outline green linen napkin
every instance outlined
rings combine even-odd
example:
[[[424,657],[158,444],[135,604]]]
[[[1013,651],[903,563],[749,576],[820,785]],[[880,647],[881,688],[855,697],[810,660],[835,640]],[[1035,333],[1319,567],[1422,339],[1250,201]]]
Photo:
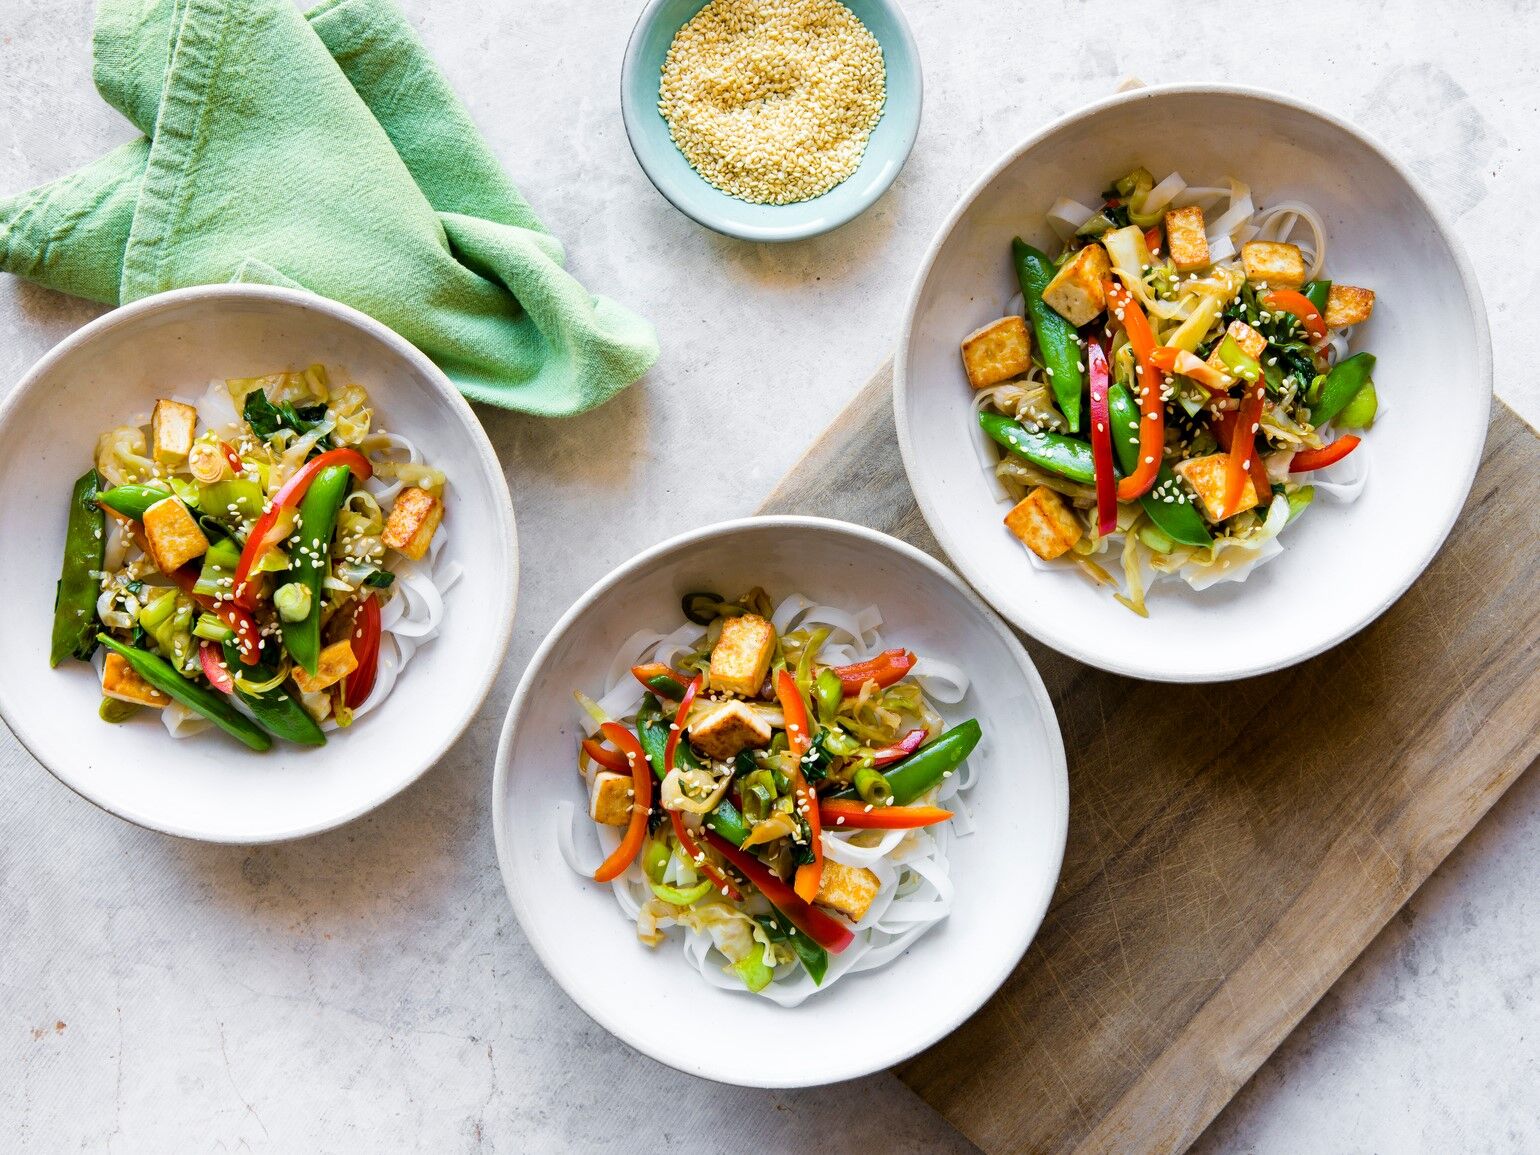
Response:
[[[613,302],[590,294],[562,269],[563,251],[510,182],[399,12],[389,0],[330,0],[303,16],[289,0],[100,0],[94,40],[95,80],[101,95],[146,134],[75,174],[0,202],[0,268],[67,293],[116,304],[180,286],[239,280],[297,285],[368,312],[418,345],[474,400],[543,415],[568,415],[599,405],[645,371],[658,355],[652,326]]]

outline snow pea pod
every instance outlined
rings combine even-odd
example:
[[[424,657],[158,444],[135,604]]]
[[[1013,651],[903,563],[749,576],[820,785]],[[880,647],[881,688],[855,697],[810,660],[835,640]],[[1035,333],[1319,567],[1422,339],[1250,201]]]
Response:
[[[297,582],[309,590],[311,597],[308,613],[299,622],[282,621],[284,645],[295,662],[313,676],[316,672],[320,649],[320,619],[323,606],[322,583],[330,571],[330,547],[338,511],[347,494],[352,474],[347,465],[330,465],[319,471],[298,506],[298,531],[301,541],[292,554],[286,582]]]
[[[1330,290],[1332,284],[1331,280],[1315,280],[1306,283],[1300,291],[1324,317],[1328,303]]]
[[[704,824],[734,846],[740,846],[748,836],[749,831],[741,813],[729,800],[724,799],[704,818]]]
[[[1375,355],[1367,352],[1361,352],[1337,363],[1326,375],[1317,399],[1311,406],[1311,422],[1318,428],[1327,424],[1346,408],[1370,380],[1376,361]]]
[[[96,649],[96,605],[100,591],[98,576],[102,569],[105,546],[105,518],[96,501],[100,481],[94,468],[78,479],[72,490],[61,573],[57,586],[50,650],[50,665],[56,667],[68,655],[86,661]]]
[[[121,656],[136,673],[153,687],[210,720],[217,726],[255,751],[264,752],[272,746],[271,736],[256,723],[233,707],[226,696],[182,677],[171,664],[157,655],[124,645],[104,634],[97,634],[97,641]]]
[[[261,725],[277,736],[300,745],[319,746],[326,744],[325,734],[308,711],[283,688],[276,687],[259,694],[245,691],[237,681],[235,693]],[[222,651],[229,669],[242,669],[243,677],[256,681],[267,681],[275,671],[240,666],[239,654],[234,644],[225,644]]]
[[[892,805],[906,805],[932,788],[967,758],[981,738],[981,728],[977,719],[970,719],[946,731],[885,772],[884,776],[892,790]],[[854,790],[845,790],[833,797],[854,798],[859,797]]]
[[[1043,253],[1016,237],[1012,243],[1013,257],[1025,304],[1056,400],[1072,433],[1080,428],[1080,412],[1084,381],[1082,368],[1083,355],[1075,327],[1045,303],[1042,294],[1056,272],[1053,262]]]
[[[132,520],[142,522],[146,512],[150,507],[170,495],[168,490],[139,484],[125,484],[113,487],[100,494],[97,499],[101,505]]]
[[[1094,483],[1094,464],[1090,443],[1059,434],[1029,431],[1020,423],[997,413],[981,412],[979,416],[980,425],[988,436],[1011,452],[1048,471],[1085,484]]]
[[[1199,547],[1212,545],[1212,535],[1183,488],[1179,485],[1169,464],[1162,463],[1154,487],[1140,498],[1141,507],[1158,529],[1175,542]],[[1120,383],[1109,388],[1108,396],[1114,446],[1121,469],[1127,474],[1135,469],[1138,457],[1140,411],[1127,389]]]

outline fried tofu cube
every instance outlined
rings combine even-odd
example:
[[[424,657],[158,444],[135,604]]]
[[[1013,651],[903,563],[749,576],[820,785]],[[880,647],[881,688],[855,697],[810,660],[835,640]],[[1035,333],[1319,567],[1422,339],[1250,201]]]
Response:
[[[397,498],[388,517],[382,536],[384,544],[415,560],[420,559],[426,554],[433,536],[442,520],[444,509],[442,500],[420,488],[410,487],[403,490]]]
[[[690,723],[688,727],[689,738],[695,747],[708,756],[719,761],[729,760],[746,748],[763,748],[768,746],[773,736],[772,728],[743,702],[735,699],[716,706]]]
[[[1201,509],[1211,522],[1222,520],[1218,515],[1223,506],[1228,453],[1217,453],[1183,462],[1175,466],[1175,472],[1185,480],[1197,496]],[[1259,499],[1255,486],[1248,473],[1244,483],[1239,503],[1233,514],[1257,507]]]
[[[1245,276],[1250,283],[1264,283],[1272,289],[1297,289],[1304,284],[1308,272],[1300,249],[1291,243],[1252,241],[1242,245],[1241,255]]]
[[[1045,287],[1042,294],[1044,303],[1076,327],[1088,324],[1106,309],[1104,285],[1110,275],[1110,262],[1105,249],[1098,243],[1092,242],[1080,249],[1058,271]]]
[[[312,675],[296,664],[290,676],[302,693],[315,693],[329,688],[357,669],[358,663],[349,639],[344,639],[323,648],[318,656],[316,674]]]
[[[185,461],[193,445],[196,434],[197,411],[193,406],[167,399],[158,399],[151,417],[152,451],[154,459],[163,463],[178,463]]]
[[[607,825],[622,827],[629,826],[633,806],[634,788],[631,777],[607,771],[601,771],[594,776],[591,784],[590,817],[596,822]]]
[[[864,867],[850,867],[826,858],[823,866],[815,902],[831,907],[857,922],[866,914],[880,889],[880,883],[874,872]]]
[[[208,539],[184,503],[176,496],[169,496],[151,505],[144,514],[143,527],[149,554],[160,572],[169,576],[194,559],[202,556],[209,548]]]
[[[1237,320],[1231,322],[1226,331],[1226,336],[1233,340],[1242,352],[1254,359],[1260,359],[1267,345],[1266,338],[1244,322]],[[1224,341],[1217,342],[1207,362],[1210,367],[1227,374],[1232,372],[1219,355],[1219,347]]]
[[[1206,267],[1212,263],[1206,238],[1206,228],[1203,210],[1200,206],[1193,205],[1167,212],[1164,219],[1168,255],[1178,270],[1189,271]]]
[[[1327,327],[1343,327],[1360,323],[1368,319],[1374,307],[1375,295],[1373,291],[1352,286],[1333,283],[1330,287],[1324,320]]]
[[[1084,534],[1083,526],[1061,495],[1045,486],[1038,486],[1013,508],[1004,519],[1006,527],[1041,558],[1051,560],[1065,554]]]
[[[1008,316],[980,327],[962,341],[961,350],[965,371],[973,388],[981,389],[1025,374],[1031,368],[1029,336],[1022,316]]]
[[[162,708],[170,702],[169,696],[152,686],[139,675],[122,655],[114,652],[107,652],[102,673],[101,691],[105,697],[154,708]]]
[[[709,670],[711,689],[750,697],[757,696],[762,688],[774,650],[776,638],[774,627],[764,618],[751,613],[724,619],[720,636],[712,651]]]

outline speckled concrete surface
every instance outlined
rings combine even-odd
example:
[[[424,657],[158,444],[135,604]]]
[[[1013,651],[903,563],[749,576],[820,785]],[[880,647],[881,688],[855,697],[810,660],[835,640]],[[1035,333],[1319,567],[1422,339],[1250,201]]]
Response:
[[[1122,27],[1110,2],[1057,5],[915,0],[906,5],[927,67],[926,116],[914,156],[892,192],[867,216],[831,237],[778,248],[741,245],[698,230],[652,192],[627,150],[616,103],[619,60],[636,4],[408,2],[407,11],[510,170],[569,251],[578,274],[657,321],[665,357],[642,385],[599,413],[558,425],[482,410],[515,492],[527,569],[509,665],[472,731],[415,789],[341,832],[262,851],[192,845],[137,830],[76,799],[0,732],[0,1072],[0,1125],[26,1149],[788,1150],[967,1150],[947,1126],[889,1076],[809,1093],[748,1093],[693,1080],[640,1058],[588,1021],[544,974],[511,918],[496,871],[486,804],[497,723],[522,666],[557,614],[593,580],[636,549],[693,524],[749,511],[892,347],[905,288],[934,228],[977,172],[1010,144],[1133,72],[1147,80],[1214,79],[1277,85],[1360,121],[1398,150],[1454,221],[1480,271],[1492,316],[1499,392],[1533,423],[1540,415],[1527,300],[1540,291],[1540,237],[1522,225],[1540,178],[1532,140],[1540,105],[1540,23],[1531,0],[1466,4],[1458,21],[1416,3],[1297,3],[1192,19],[1190,4],[1153,0]],[[1540,853],[1540,779],[1522,780],[1251,1083],[1198,1145],[1202,1151],[1527,1151],[1540,1148],[1540,1008],[1532,878]],[[131,133],[90,89],[86,0],[8,0],[0,15],[0,194],[22,189],[93,158]],[[98,309],[0,279],[0,389]],[[686,453],[707,493],[677,483]],[[702,443],[701,424],[735,432]]]

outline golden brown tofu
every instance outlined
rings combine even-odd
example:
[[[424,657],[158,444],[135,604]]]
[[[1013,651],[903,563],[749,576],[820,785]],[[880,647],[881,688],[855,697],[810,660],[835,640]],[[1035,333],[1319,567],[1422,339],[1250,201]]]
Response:
[[[1203,209],[1199,206],[1194,205],[1172,210],[1165,214],[1165,225],[1167,252],[1176,268],[1182,271],[1190,271],[1206,267],[1212,263],[1206,238],[1206,229]]]
[[[152,414],[151,425],[153,458],[163,463],[178,463],[185,460],[193,445],[196,433],[197,411],[193,406],[167,399],[158,399]]]
[[[1175,472],[1185,480],[1196,495],[1202,512],[1214,523],[1222,519],[1217,515],[1223,506],[1228,453],[1217,453],[1183,462],[1175,466]],[[1258,493],[1248,473],[1244,483],[1238,507],[1226,516],[1254,508],[1258,503]]]
[[[1243,352],[1254,359],[1260,359],[1266,347],[1266,338],[1242,321],[1237,320],[1231,322],[1226,331],[1226,335],[1233,340]],[[1216,345],[1207,362],[1209,366],[1223,373],[1230,374],[1230,370],[1219,355],[1219,346],[1224,342],[1220,341]]]
[[[768,620],[757,615],[746,614],[724,619],[720,636],[712,651],[709,670],[711,689],[753,698],[760,692],[774,651],[776,637],[774,628]]]
[[[194,559],[202,556],[209,548],[208,539],[186,506],[176,496],[170,496],[151,505],[144,514],[143,527],[149,554],[162,573],[169,576]]]
[[[1004,519],[1005,526],[1035,553],[1047,561],[1057,558],[1070,549],[1084,534],[1083,526],[1061,495],[1045,486],[1038,486],[1013,508]]]
[[[119,653],[107,652],[103,668],[101,688],[104,697],[160,709],[171,701],[168,696],[145,681]]]
[[[1029,336],[1022,316],[1008,316],[980,327],[961,342],[961,352],[965,370],[971,385],[976,389],[984,388],[1024,374],[1031,368]]]
[[[715,706],[688,724],[688,733],[691,741],[701,752],[714,759],[723,761],[733,758],[744,749],[768,747],[773,735],[772,728],[747,705],[735,699]]]
[[[415,560],[420,559],[425,555],[443,515],[443,501],[422,489],[410,486],[399,494],[388,518],[382,536],[384,544]]]
[[[596,822],[607,825],[623,827],[629,825],[633,807],[634,787],[630,777],[607,771],[601,771],[595,775],[591,785],[590,816]]]
[[[1358,324],[1368,319],[1374,307],[1375,295],[1373,291],[1352,286],[1333,283],[1330,287],[1324,320],[1327,327],[1343,327]]]
[[[296,686],[304,693],[313,693],[327,689],[354,671],[359,665],[348,638],[322,648],[318,657],[316,674],[312,676],[297,664],[290,673]]]
[[[824,863],[815,902],[831,907],[858,922],[867,912],[880,889],[880,883],[875,873],[865,867],[852,867],[827,859]]]
[[[1246,279],[1254,284],[1263,283],[1273,289],[1297,289],[1304,284],[1308,272],[1300,249],[1291,243],[1252,241],[1242,245],[1241,255]]]
[[[1105,248],[1093,241],[1080,249],[1058,271],[1042,291],[1044,303],[1077,327],[1087,324],[1103,312],[1106,306],[1104,285],[1110,275],[1110,263]]]

